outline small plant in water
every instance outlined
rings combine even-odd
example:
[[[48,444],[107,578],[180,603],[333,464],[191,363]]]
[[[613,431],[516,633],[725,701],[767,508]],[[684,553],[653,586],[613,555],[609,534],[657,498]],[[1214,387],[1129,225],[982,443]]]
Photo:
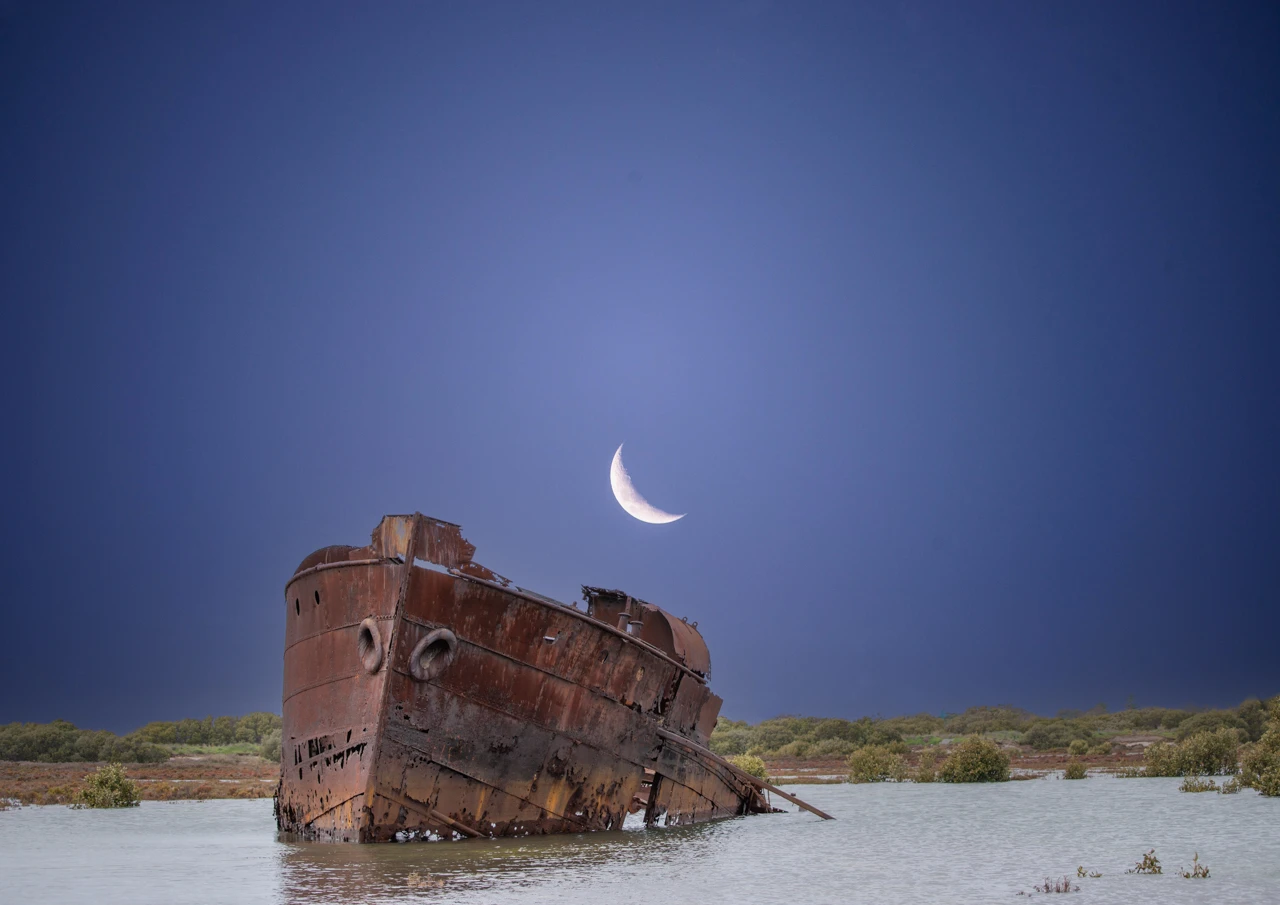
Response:
[[[411,872],[407,878],[407,885],[411,888],[419,889],[432,888],[443,888],[446,882],[440,878],[433,878],[428,875],[424,877],[415,872]]]
[[[103,766],[96,772],[84,778],[84,787],[77,796],[72,808],[117,808],[138,806],[140,802],[137,784],[126,777],[122,767],[118,762]]]
[[[1065,875],[1056,881],[1051,878],[1045,878],[1043,884],[1034,886],[1035,891],[1043,893],[1063,893],[1079,891],[1080,887],[1077,885],[1073,885],[1069,878]]]
[[[1072,760],[1066,766],[1063,774],[1063,778],[1069,780],[1078,780],[1087,778],[1087,769],[1084,763],[1077,760]]]
[[[1179,868],[1179,872],[1183,878],[1192,879],[1201,879],[1209,877],[1209,870],[1207,866],[1198,862],[1198,851],[1193,858],[1193,866],[1190,871]]]
[[[1239,777],[1232,777],[1222,783],[1218,790],[1222,794],[1233,794],[1238,792],[1242,787],[1242,783]]]
[[[1077,878],[1100,878],[1102,874],[1096,871],[1089,871],[1083,866],[1078,866],[1077,871]]]
[[[1216,791],[1218,787],[1216,783],[1211,779],[1206,779],[1196,776],[1187,776],[1179,786],[1179,791],[1192,793],[1201,792]]]
[[[1162,868],[1158,858],[1156,856],[1154,848],[1143,855],[1141,860],[1132,868],[1126,871],[1126,873],[1133,874],[1162,874]]]

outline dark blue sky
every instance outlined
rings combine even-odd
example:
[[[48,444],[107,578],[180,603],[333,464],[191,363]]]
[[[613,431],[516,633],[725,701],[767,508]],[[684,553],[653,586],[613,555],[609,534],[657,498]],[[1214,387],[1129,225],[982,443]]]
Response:
[[[0,296],[3,300],[5,626],[0,721],[62,718],[122,730],[152,719],[279,708],[284,583],[301,557],[327,543],[363,543],[382,513],[418,510],[463,524],[482,562],[531,588],[573,600],[580,582],[619,587],[701,622],[728,716],[893,714],[1007,701],[1041,711],[1096,704],[1222,704],[1280,691],[1280,361],[1280,9],[1266,3],[532,4],[50,4],[7,0],[0,8]],[[609,494],[609,459],[622,441],[639,490],[685,520],[656,528],[627,517]]]

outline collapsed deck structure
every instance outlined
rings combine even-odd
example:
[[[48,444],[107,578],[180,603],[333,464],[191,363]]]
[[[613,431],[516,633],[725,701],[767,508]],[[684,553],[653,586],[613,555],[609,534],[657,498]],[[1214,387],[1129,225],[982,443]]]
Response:
[[[416,514],[383,517],[367,547],[329,546],[305,558],[287,584],[281,779],[276,798],[277,829],[295,839],[368,842],[410,838],[449,839],[600,830],[620,827],[627,814],[643,811],[645,823],[683,824],[770,810],[763,789],[794,799],[733,766],[706,749],[722,701],[708,688],[709,652],[695,625],[619,591],[585,586],[586,612],[525,590],[471,560],[474,550],[458,526]]]

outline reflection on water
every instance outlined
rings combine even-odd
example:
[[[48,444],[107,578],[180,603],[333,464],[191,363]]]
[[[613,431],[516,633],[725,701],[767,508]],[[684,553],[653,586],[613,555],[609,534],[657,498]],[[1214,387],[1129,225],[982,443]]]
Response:
[[[621,832],[512,840],[365,846],[282,843],[275,838],[269,801],[150,802],[129,811],[95,812],[52,807],[0,812],[0,902],[205,903],[562,903],[662,901],[693,905],[721,902],[783,903],[1012,902],[1046,876],[1074,875],[1078,864],[1103,873],[1102,879],[1082,880],[1074,903],[1280,902],[1280,803],[1247,791],[1231,796],[1177,793],[1177,780],[1119,780],[1096,776],[1084,782],[1045,780],[972,787],[935,785],[809,786],[802,794],[840,819],[828,822],[797,812],[730,820],[698,827],[647,831],[633,823]],[[1142,852],[1154,847],[1167,868],[1164,876],[1144,877],[1123,874]],[[1211,869],[1210,880],[1188,881],[1173,873],[1196,853]]]
[[[627,887],[652,881],[655,867],[685,861],[694,864],[709,857],[724,823],[646,832],[637,816],[627,830],[570,836],[541,836],[518,839],[481,840],[451,844],[410,843],[401,845],[339,846],[315,843],[287,845],[280,855],[284,902],[327,902],[421,900],[493,900],[478,893],[528,891],[544,886],[560,890],[554,897],[565,902],[564,888],[607,876],[611,883]]]

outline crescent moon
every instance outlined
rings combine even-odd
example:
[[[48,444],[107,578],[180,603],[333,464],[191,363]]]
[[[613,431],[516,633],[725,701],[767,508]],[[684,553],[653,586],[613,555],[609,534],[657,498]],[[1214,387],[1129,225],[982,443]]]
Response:
[[[666,524],[683,518],[685,514],[671,514],[652,506],[635,488],[622,460],[622,444],[614,454],[610,471],[610,481],[613,493],[618,502],[627,513],[641,521],[652,524]]]

